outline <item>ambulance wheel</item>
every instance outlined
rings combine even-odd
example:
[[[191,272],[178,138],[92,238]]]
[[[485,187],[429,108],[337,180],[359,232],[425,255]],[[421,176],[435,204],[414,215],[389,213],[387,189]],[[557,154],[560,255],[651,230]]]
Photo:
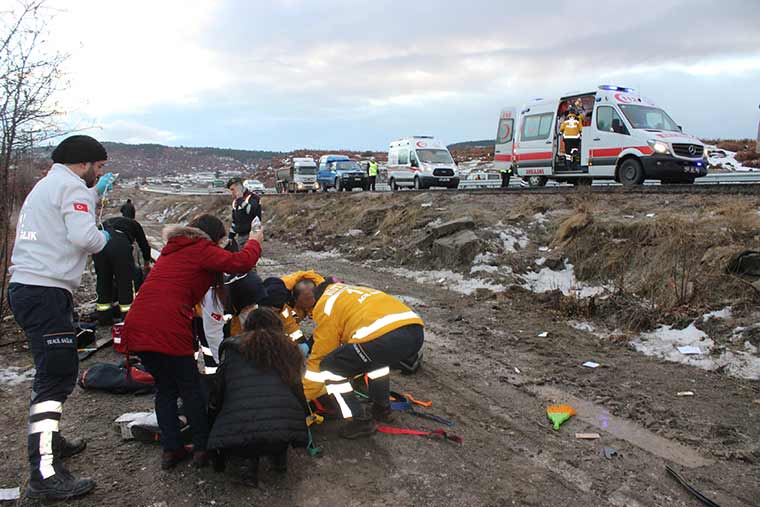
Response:
[[[424,190],[425,188],[421,181],[419,177],[415,177],[414,180],[414,189],[417,190]]]
[[[389,185],[392,191],[394,191],[394,192],[399,190],[399,188],[394,178],[391,178],[389,182]]]
[[[645,177],[642,165],[639,161],[633,158],[628,158],[620,165],[619,172],[619,181],[625,186],[641,185],[643,182]]]
[[[528,183],[530,187],[541,187],[545,186],[547,182],[547,178],[543,176],[531,176],[529,177],[528,178]]]

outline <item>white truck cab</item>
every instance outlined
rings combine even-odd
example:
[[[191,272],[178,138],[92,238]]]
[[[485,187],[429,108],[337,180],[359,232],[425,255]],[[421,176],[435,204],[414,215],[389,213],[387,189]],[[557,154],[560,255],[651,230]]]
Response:
[[[454,189],[458,187],[460,178],[458,169],[445,144],[430,136],[417,136],[398,139],[390,143],[388,156],[387,171],[388,183],[393,191],[403,187],[410,187],[418,190],[433,187],[444,187]]]
[[[538,99],[519,108],[511,107],[503,109],[500,115],[494,157],[496,169],[512,167],[514,173],[527,181],[532,186],[543,186],[550,179],[581,185],[590,184],[595,179],[615,180],[625,185],[639,185],[646,179],[655,179],[665,183],[693,183],[694,179],[707,174],[707,161],[704,143],[684,133],[665,111],[649,100],[638,95],[632,89],[616,86],[604,85],[591,92],[570,94],[554,99]],[[567,153],[560,126],[573,112],[583,125],[579,152]]]

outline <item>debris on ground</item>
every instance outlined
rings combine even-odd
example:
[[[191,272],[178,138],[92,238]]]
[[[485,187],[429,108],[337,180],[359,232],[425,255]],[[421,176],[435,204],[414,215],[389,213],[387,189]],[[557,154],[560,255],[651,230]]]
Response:
[[[577,414],[575,410],[569,405],[552,405],[547,408],[547,416],[553,424],[553,430],[559,430],[561,424],[568,420],[573,416]]]

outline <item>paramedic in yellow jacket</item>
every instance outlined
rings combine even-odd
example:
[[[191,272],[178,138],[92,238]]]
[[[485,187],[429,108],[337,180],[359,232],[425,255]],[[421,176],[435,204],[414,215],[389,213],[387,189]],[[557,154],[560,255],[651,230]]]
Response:
[[[582,122],[577,118],[575,113],[570,113],[565,121],[560,125],[560,132],[562,133],[565,145],[565,154],[572,156],[574,148],[576,149],[579,157],[580,155],[582,128]]]
[[[353,419],[339,432],[343,438],[356,438],[371,435],[375,430],[374,420],[385,421],[390,420],[389,387],[390,365],[415,356],[421,348],[424,338],[422,319],[408,307],[390,295],[373,289],[326,281],[315,289],[316,304],[313,310],[313,317],[317,325],[314,334],[314,343],[307,364],[304,380],[304,389],[307,400],[312,400],[326,393],[334,396],[345,419]],[[353,391],[350,380],[353,376],[367,374],[370,399],[372,403],[370,415],[365,414]]]

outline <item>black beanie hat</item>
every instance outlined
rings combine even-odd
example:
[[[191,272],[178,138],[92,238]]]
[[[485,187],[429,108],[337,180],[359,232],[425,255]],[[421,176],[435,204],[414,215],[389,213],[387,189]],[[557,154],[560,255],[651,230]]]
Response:
[[[264,306],[273,307],[281,310],[290,299],[291,293],[280,278],[272,277],[264,280],[263,283],[268,295],[259,302],[259,306]]]
[[[226,276],[225,285],[229,292],[229,302],[234,313],[238,313],[244,308],[252,304],[261,304],[262,299],[266,297],[267,292],[261,279],[254,269],[245,275],[230,275]]]
[[[69,164],[73,164],[102,161],[107,160],[107,153],[103,145],[95,139],[89,136],[83,135],[75,135],[64,139],[55,149],[52,154],[52,159],[54,163]]]

